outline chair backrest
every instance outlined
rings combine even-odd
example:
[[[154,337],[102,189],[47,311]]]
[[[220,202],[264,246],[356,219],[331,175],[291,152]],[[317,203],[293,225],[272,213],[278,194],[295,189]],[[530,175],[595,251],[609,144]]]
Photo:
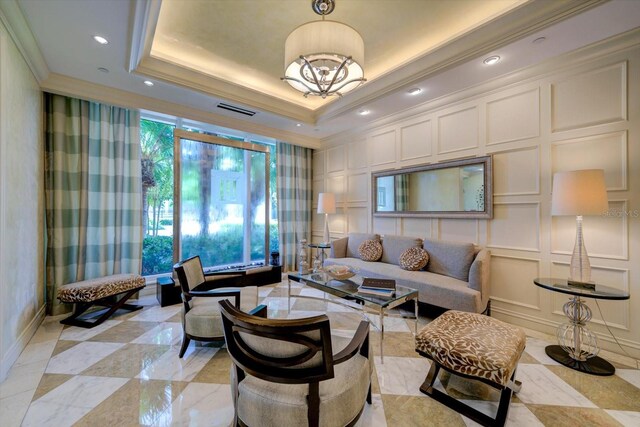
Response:
[[[226,345],[234,364],[248,374],[270,382],[297,384],[317,382],[332,378],[334,374],[330,327],[328,317],[323,315],[299,319],[267,319],[247,314],[234,307],[228,300],[220,301]]]
[[[196,255],[180,262],[175,265],[174,266],[181,288],[184,293],[187,293],[196,286],[204,282],[205,280],[203,269],[199,256]]]

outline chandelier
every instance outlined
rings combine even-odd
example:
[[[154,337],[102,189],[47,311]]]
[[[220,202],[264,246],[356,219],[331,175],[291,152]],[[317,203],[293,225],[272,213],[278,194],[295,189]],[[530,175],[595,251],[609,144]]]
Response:
[[[336,95],[340,96],[354,89],[366,81],[362,65],[364,61],[364,41],[358,32],[349,26],[335,21],[325,21],[325,16],[331,13],[335,7],[335,0],[312,0],[312,8],[317,14],[322,16],[322,20],[310,22],[300,26],[290,33],[285,43],[285,76],[281,78],[306,97],[310,95],[320,96],[324,99],[328,96]]]

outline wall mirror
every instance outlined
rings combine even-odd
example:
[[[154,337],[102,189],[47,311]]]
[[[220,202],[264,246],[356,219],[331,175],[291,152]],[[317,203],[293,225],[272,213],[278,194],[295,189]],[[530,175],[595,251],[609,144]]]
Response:
[[[444,162],[407,168],[376,172],[372,173],[372,191],[373,215],[381,217],[402,217],[406,216],[452,218],[492,218],[493,212],[492,171],[492,156],[485,156],[468,159]]]

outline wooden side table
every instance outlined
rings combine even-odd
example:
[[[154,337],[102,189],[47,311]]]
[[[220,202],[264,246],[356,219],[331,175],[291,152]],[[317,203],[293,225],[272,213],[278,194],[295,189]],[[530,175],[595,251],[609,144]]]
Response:
[[[557,330],[558,345],[551,345],[546,347],[545,351],[547,355],[556,361],[570,368],[593,375],[607,376],[615,374],[615,367],[603,358],[597,356],[599,349],[596,335],[585,326],[592,316],[591,310],[581,298],[588,298],[608,300],[624,300],[629,299],[629,294],[617,289],[598,284],[592,289],[568,285],[567,279],[549,278],[537,278],[533,280],[535,285],[551,291],[571,295],[570,299],[563,306],[563,312],[570,321],[559,326]]]

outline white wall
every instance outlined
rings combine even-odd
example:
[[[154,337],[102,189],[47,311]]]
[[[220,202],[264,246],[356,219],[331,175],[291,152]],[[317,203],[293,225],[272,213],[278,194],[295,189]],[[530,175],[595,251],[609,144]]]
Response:
[[[637,358],[640,353],[640,31],[631,34],[590,47],[528,70],[519,71],[519,83],[506,85],[502,89],[490,91],[475,87],[385,119],[370,128],[338,136],[326,142],[325,149],[316,152],[314,163],[314,191],[332,191],[338,193],[339,213],[330,216],[332,237],[338,238],[349,232],[376,232],[471,242],[488,247],[493,252],[491,290],[493,315],[498,318],[548,333],[565,320],[561,308],[568,297],[536,287],[533,282],[534,277],[566,277],[575,234],[575,218],[550,216],[552,174],[557,171],[603,167],[606,176],[610,209],[620,212],[621,217],[585,217],[585,244],[590,254],[594,280],[631,293],[629,301],[599,301],[604,317],[616,336]],[[460,219],[372,218],[370,202],[370,173],[375,171],[487,154],[494,155],[494,218],[490,220]],[[589,300],[594,315],[590,326],[598,333],[602,346],[617,351],[595,304]],[[321,237],[322,223],[320,216],[314,218],[313,231],[316,241]]]
[[[29,340],[44,316],[43,243],[44,193],[43,172],[42,95],[37,81],[4,26],[0,22],[0,333],[0,381],[4,379],[9,369]]]

